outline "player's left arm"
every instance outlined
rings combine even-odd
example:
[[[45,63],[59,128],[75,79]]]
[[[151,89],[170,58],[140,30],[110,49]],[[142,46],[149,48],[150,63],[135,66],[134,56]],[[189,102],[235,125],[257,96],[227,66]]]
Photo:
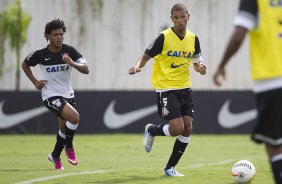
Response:
[[[67,64],[68,64],[76,69],[80,72],[84,74],[88,74],[89,73],[88,64],[87,66],[86,62],[82,63],[74,62],[70,56],[66,53],[64,54],[63,55],[62,60]],[[78,59],[82,59],[84,58],[80,58]]]
[[[201,62],[197,62],[199,63],[193,63],[193,66],[195,71],[200,73],[201,75],[205,75],[206,73],[206,66]]]
[[[201,73],[199,74],[205,75],[206,73],[206,66],[204,65],[202,56],[201,51],[200,44],[199,40],[197,36],[195,36],[195,52],[193,56],[193,58],[195,61],[194,63],[193,61],[193,66],[195,71]]]

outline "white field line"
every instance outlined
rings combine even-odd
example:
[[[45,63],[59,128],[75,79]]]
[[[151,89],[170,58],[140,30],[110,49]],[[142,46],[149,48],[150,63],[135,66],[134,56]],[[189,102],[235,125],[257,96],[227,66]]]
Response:
[[[105,170],[97,170],[95,171],[83,171],[75,173],[69,173],[57,175],[45,177],[33,179],[31,180],[23,181],[15,184],[31,184],[37,182],[41,182],[50,180],[64,177],[76,175],[94,174],[106,173],[105,172],[107,171]]]
[[[185,167],[181,167],[179,168],[183,168],[186,169],[184,168],[190,169],[204,167],[208,166],[223,165],[228,163],[232,163],[234,162],[235,164],[235,160],[224,160],[222,161],[211,163],[197,164],[196,164]]]
[[[41,182],[50,180],[64,177],[76,175],[94,174],[98,174],[105,173],[111,171],[116,171],[114,170],[98,170],[94,171],[83,171],[76,173],[69,173],[57,175],[45,177],[40,178],[36,178],[34,179],[21,182],[15,183],[18,184],[31,184],[37,182]],[[196,164],[185,167],[181,167],[179,168],[190,169],[199,168],[209,166],[221,165],[229,163],[234,163],[239,160],[225,160],[221,161],[215,162],[210,163]],[[156,169],[154,168],[140,168],[137,170],[141,170],[146,169],[146,170],[151,169]],[[252,158],[254,158],[253,156]],[[249,159],[251,159],[250,157]],[[120,170],[119,168],[118,170]]]
[[[187,169],[191,169],[203,167],[210,166],[222,165],[230,163],[234,164],[235,162],[239,161],[239,159],[235,159],[237,160],[233,159],[232,160],[230,159],[228,160],[224,160],[216,162],[209,163],[197,164],[192,165],[185,167],[179,167],[182,168]],[[256,157],[258,156],[254,156],[246,158],[246,160],[250,160],[258,158]]]

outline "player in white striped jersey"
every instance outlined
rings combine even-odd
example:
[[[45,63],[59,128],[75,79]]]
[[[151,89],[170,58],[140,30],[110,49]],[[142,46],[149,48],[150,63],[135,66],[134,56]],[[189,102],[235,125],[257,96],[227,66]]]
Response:
[[[28,55],[22,63],[22,69],[26,75],[38,90],[41,90],[42,98],[44,105],[58,116],[59,128],[57,139],[53,152],[48,157],[49,160],[54,163],[56,169],[64,169],[62,165],[60,157],[61,153],[64,148],[69,162],[73,165],[77,165],[78,161],[75,154],[73,146],[73,138],[79,122],[79,114],[75,108],[74,92],[71,86],[71,72],[73,68],[84,74],[88,74],[89,72],[86,59],[73,47],[65,44],[63,44],[64,34],[66,31],[66,27],[63,21],[59,19],[54,19],[46,24],[44,33],[45,37],[49,43],[45,48],[37,50]],[[30,67],[33,67],[39,65],[43,79],[38,79],[33,73]]]

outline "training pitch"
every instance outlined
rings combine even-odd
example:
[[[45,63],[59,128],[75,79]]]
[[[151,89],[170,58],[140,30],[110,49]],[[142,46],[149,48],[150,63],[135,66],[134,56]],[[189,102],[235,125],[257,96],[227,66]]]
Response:
[[[68,164],[64,151],[61,156],[62,162],[65,170],[59,171],[54,170],[54,166],[47,158],[48,154],[52,151],[55,141],[55,135],[0,135],[0,183],[6,184],[13,183],[29,184],[33,183],[72,184],[97,184],[125,184],[129,183],[136,184],[145,184],[149,183],[158,184],[234,184],[231,174],[231,168],[236,161],[244,159],[249,160],[255,165],[257,172],[252,184],[273,184],[272,176],[263,145],[257,145],[250,140],[249,135],[192,135],[191,140],[182,158],[176,168],[181,173],[185,175],[184,177],[168,177],[162,176],[164,168],[171,152],[175,138],[169,137],[156,137],[151,153],[146,153],[143,148],[143,134],[103,134],[99,135],[76,135],[74,142],[75,150],[79,161],[79,165],[75,166]]]

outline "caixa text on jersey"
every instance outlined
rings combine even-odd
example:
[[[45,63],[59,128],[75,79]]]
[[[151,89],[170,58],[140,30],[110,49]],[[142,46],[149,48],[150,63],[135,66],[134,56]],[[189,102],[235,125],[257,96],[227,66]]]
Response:
[[[69,68],[69,65],[59,65],[55,66],[47,67],[46,70],[48,73],[53,72],[59,72],[69,70],[70,66]]]
[[[191,58],[192,54],[191,52],[185,51],[177,51],[169,50],[167,53],[168,56],[175,57],[190,58]]]

